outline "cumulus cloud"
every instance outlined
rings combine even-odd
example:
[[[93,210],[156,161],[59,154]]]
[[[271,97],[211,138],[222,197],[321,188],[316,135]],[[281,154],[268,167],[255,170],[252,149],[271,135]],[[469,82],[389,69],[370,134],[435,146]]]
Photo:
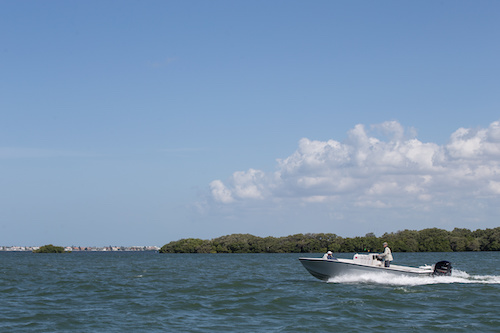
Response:
[[[224,203],[229,203],[234,201],[234,199],[230,190],[219,180],[215,180],[210,183],[211,193],[215,200]]]
[[[466,200],[470,195],[496,198],[500,193],[500,121],[493,122],[488,128],[480,129],[460,128],[450,135],[449,142],[444,145],[422,142],[417,139],[413,129],[406,129],[395,120],[368,127],[360,124],[349,131],[343,142],[334,140],[321,141],[304,138],[299,141],[296,151],[286,158],[277,160],[276,171],[267,173],[256,169],[234,172],[226,181],[216,180],[210,183],[211,196],[214,202],[227,205],[261,202],[285,202],[309,204],[337,204],[353,207],[389,208],[431,204],[458,205],[460,199]]]

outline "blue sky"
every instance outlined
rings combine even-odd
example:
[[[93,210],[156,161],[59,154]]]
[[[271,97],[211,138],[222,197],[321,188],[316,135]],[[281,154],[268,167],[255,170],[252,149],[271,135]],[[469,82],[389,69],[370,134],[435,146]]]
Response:
[[[1,1],[0,14],[0,245],[162,245],[173,240],[191,237],[207,239],[233,233],[249,233],[260,236],[283,236],[296,233],[329,232],[345,237],[432,227],[481,229],[499,227],[500,187],[500,3],[496,1],[383,1],[315,1]]]

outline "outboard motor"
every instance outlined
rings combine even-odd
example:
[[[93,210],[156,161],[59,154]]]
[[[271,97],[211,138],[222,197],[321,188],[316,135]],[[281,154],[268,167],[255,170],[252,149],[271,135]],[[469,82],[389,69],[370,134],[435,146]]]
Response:
[[[450,276],[452,273],[452,267],[451,262],[447,261],[439,261],[441,262],[437,262],[434,266],[434,270],[433,275],[436,276]]]

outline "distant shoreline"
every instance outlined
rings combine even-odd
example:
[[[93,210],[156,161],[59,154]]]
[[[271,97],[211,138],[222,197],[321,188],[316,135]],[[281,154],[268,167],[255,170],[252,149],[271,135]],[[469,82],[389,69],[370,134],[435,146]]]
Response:
[[[382,243],[387,241],[393,252],[439,252],[500,251],[500,226],[496,228],[472,231],[464,228],[456,228],[451,231],[435,228],[424,229],[419,231],[406,229],[395,233],[385,233],[379,237],[370,232],[363,237],[352,237],[344,238],[332,233],[314,233],[298,234],[281,237],[260,237],[249,234],[232,234],[208,240],[196,238],[186,238],[170,242],[161,247],[155,246],[109,246],[105,247],[87,246],[70,246],[64,247],[64,252],[129,252],[152,251],[163,253],[321,253],[329,250],[336,253],[375,252],[383,251]],[[30,252],[38,250],[41,246],[0,246],[0,252]]]
[[[74,246],[64,247],[65,252],[129,252],[152,251],[159,251],[160,247],[156,246],[120,246],[98,247],[94,247],[90,246],[86,247]],[[0,252],[30,252],[38,250],[41,246],[0,246]]]

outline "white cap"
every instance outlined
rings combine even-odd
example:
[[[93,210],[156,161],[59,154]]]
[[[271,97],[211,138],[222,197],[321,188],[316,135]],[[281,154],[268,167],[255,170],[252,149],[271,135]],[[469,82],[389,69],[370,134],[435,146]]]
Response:
[[[328,251],[327,254],[332,254],[332,252],[330,251]]]

